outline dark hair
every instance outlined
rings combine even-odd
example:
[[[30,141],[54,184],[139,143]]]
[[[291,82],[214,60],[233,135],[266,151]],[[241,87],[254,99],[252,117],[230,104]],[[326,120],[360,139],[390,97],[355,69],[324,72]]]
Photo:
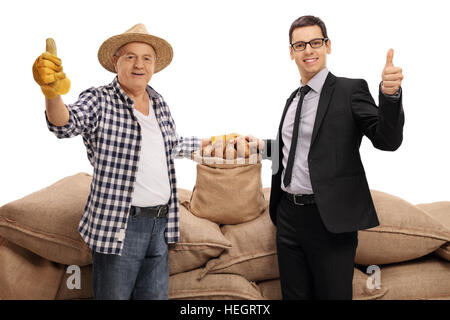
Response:
[[[326,27],[323,21],[319,18],[314,16],[308,15],[299,18],[294,21],[291,26],[289,30],[289,43],[292,43],[292,36],[294,29],[301,27],[312,26],[316,25],[320,27],[322,34],[324,38],[328,38],[327,33]]]

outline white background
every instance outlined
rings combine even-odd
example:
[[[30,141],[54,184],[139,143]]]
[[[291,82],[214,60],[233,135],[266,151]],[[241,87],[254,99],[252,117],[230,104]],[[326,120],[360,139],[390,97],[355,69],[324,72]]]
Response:
[[[47,128],[44,116],[44,99],[32,76],[31,68],[34,61],[44,50],[46,37],[54,37],[66,73],[72,82],[71,91],[62,99],[71,104],[85,88],[111,83],[114,75],[101,67],[97,59],[97,51],[102,42],[111,36],[121,33],[137,23],[144,22],[149,32],[168,40],[174,48],[174,59],[170,66],[153,77],[150,84],[164,96],[170,107],[180,135],[205,137],[232,132],[251,134],[260,138],[274,138],[286,99],[299,84],[299,75],[295,63],[289,59],[288,31],[292,22],[301,15],[310,14],[321,17],[327,25],[332,51],[328,59],[328,68],[334,75],[367,79],[374,98],[378,102],[378,87],[388,48],[395,48],[394,64],[403,68],[403,99],[406,118],[403,144],[395,153],[376,150],[367,138],[362,139],[361,153],[371,188],[390,193],[413,203],[450,200],[449,101],[449,39],[450,23],[445,1],[300,1],[131,1],[9,1],[3,4],[0,13],[1,35],[0,68],[0,206],[49,185],[64,177],[80,172],[92,173],[81,137],[58,140]],[[196,177],[195,163],[187,159],[175,160],[179,187],[193,189]],[[270,161],[263,161],[263,186],[270,186]]]

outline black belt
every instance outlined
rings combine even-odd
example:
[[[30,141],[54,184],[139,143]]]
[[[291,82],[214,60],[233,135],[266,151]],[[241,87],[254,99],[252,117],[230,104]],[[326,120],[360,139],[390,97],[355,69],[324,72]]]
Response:
[[[151,216],[149,217],[163,218],[167,216],[169,210],[169,206],[166,204],[167,205],[162,205],[151,207],[141,207],[131,206],[131,210],[130,214],[132,215]]]
[[[285,192],[286,198],[292,202],[297,205],[309,205],[317,203],[315,201],[315,199],[314,194],[292,194]]]

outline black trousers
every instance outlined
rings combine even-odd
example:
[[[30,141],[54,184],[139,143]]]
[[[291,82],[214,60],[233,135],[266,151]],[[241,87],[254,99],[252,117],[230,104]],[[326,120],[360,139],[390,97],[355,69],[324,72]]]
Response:
[[[281,287],[283,299],[318,299],[322,300],[329,299],[352,299],[352,285],[355,255],[358,242],[357,231],[336,234],[328,231],[323,224],[316,205],[296,205],[283,195],[277,209],[277,248]]]

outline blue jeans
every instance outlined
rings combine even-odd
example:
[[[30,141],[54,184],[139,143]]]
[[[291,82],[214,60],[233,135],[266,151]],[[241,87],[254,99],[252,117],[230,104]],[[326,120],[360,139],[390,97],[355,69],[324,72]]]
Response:
[[[169,271],[168,248],[164,235],[167,219],[144,216],[134,214],[129,216],[122,255],[105,254],[94,252],[92,258],[93,264],[92,273],[94,299],[121,300],[127,299],[168,300]]]

